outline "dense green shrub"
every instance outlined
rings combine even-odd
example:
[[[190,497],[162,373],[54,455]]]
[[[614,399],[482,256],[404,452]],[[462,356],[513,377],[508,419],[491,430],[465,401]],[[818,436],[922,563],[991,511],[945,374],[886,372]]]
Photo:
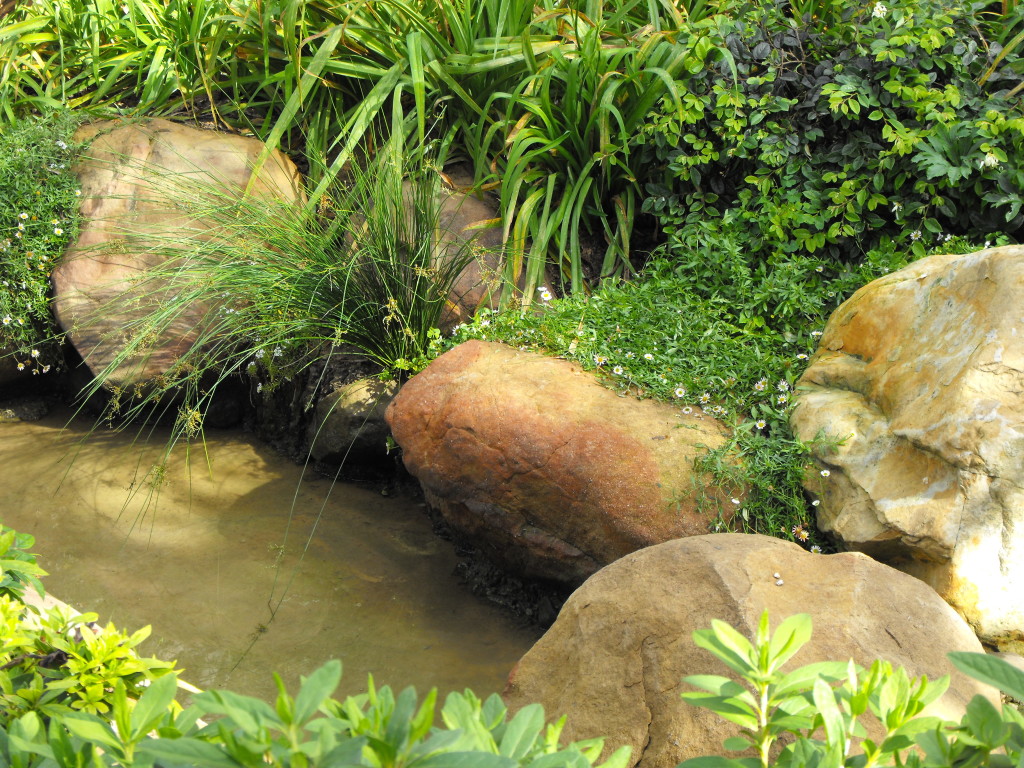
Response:
[[[831,308],[863,280],[862,262],[884,271],[903,265],[903,254],[917,256],[957,235],[981,243],[1005,233],[1016,239],[1022,228],[1024,121],[1019,99],[1007,99],[1008,89],[1021,81],[1017,52],[1008,47],[998,67],[980,84],[1001,46],[994,40],[1001,25],[1014,23],[976,5],[942,0],[914,0],[898,3],[816,3],[817,15],[796,22],[788,2],[741,2],[726,16],[694,27],[711,42],[707,67],[686,77],[682,111],[667,101],[645,128],[647,150],[665,163],[666,177],[649,180],[645,210],[655,215],[667,238],[665,256],[692,265],[695,289],[708,294],[733,291],[748,307],[748,324],[798,328]],[[819,285],[837,277],[845,280],[822,306]]]
[[[51,270],[70,241],[77,236],[79,184],[70,167],[77,149],[71,137],[80,119],[64,111],[17,121],[0,131],[0,289],[0,346],[15,354],[19,369],[35,374],[46,373],[60,366],[61,356],[50,305],[49,279]]]

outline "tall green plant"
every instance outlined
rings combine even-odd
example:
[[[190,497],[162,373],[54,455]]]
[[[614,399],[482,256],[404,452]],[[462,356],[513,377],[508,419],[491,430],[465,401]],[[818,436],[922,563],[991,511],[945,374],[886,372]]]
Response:
[[[713,620],[711,628],[694,631],[693,640],[734,671],[740,682],[718,675],[695,675],[683,680],[701,690],[682,694],[684,699],[740,726],[742,735],[725,740],[727,751],[756,750],[756,757],[703,756],[684,761],[678,768],[795,768],[799,766],[844,766],[855,768],[896,765],[911,768],[946,768],[987,765],[1013,767],[1024,757],[1024,716],[1010,703],[999,710],[980,693],[971,700],[959,725],[921,713],[946,690],[950,679],[910,679],[903,667],[895,670],[887,661],[875,661],[867,672],[853,663],[825,662],[804,666],[784,674],[780,669],[811,637],[811,618],[806,613],[788,617],[771,634],[767,610],[762,614],[753,640],[749,640],[725,622]],[[980,653],[952,652],[948,657],[961,672],[994,686],[1018,700],[1024,700],[1024,674],[1004,660]],[[863,722],[868,718],[876,720],[881,739],[867,738]]]

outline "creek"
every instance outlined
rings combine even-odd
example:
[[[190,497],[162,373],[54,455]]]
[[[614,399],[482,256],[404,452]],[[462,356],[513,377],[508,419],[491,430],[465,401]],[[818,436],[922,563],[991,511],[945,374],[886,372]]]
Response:
[[[0,423],[0,520],[8,526],[34,535],[47,591],[83,611],[94,611],[126,632],[150,624],[153,634],[140,648],[142,654],[177,660],[183,679],[203,689],[224,688],[269,699],[276,692],[270,673],[276,670],[293,692],[300,678],[331,657],[343,660],[342,695],[364,691],[369,672],[377,685],[414,686],[421,697],[434,686],[440,694],[469,687],[482,697],[501,690],[509,670],[541,634],[469,592],[454,573],[457,560],[450,544],[435,537],[421,504],[368,489],[315,477],[238,431],[208,431],[205,455],[202,446],[175,450],[160,484],[143,477],[158,459],[167,434],[156,428],[141,441],[134,432],[90,431],[91,422],[56,411],[39,422]]]

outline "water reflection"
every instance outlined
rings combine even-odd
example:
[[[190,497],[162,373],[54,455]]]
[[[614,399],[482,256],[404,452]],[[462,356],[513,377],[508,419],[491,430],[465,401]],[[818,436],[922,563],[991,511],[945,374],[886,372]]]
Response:
[[[143,478],[160,454],[128,434],[98,431],[83,443],[90,422],[77,420],[64,430],[69,414],[56,413],[37,423],[0,424],[0,506],[3,523],[35,535],[48,590],[83,610],[94,610],[126,631],[150,624],[154,634],[142,647],[143,653],[177,659],[186,679],[201,688],[224,687],[269,698],[274,693],[270,670],[277,670],[289,686],[328,658],[339,657],[344,663],[343,694],[362,691],[370,671],[378,684],[414,685],[421,694],[434,685],[444,692],[471,687],[481,696],[501,689],[509,669],[540,635],[469,593],[452,573],[456,562],[449,545],[435,537],[425,516],[407,500],[383,497],[371,490],[310,477],[299,483],[301,469],[237,432],[209,433],[205,450],[175,456],[158,488]],[[164,435],[157,430],[149,444],[160,447]]]

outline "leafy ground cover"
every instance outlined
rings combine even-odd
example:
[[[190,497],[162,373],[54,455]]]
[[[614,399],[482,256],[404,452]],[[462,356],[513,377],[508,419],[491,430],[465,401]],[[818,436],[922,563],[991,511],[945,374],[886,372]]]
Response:
[[[49,275],[68,243],[77,237],[79,185],[69,166],[78,150],[71,138],[79,120],[68,112],[53,112],[38,120],[24,120],[6,127],[0,134],[0,292],[0,346],[15,354],[18,369],[38,375],[58,369],[62,360],[58,337],[49,304]]]

